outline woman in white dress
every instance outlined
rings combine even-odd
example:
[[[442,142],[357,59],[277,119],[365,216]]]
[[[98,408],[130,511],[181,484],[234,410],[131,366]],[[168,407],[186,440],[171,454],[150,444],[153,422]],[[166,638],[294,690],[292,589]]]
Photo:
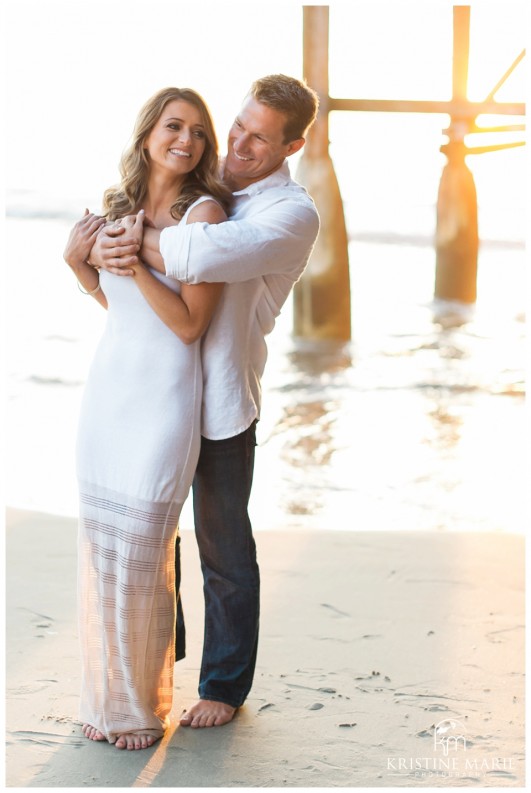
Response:
[[[207,106],[195,91],[171,88],[160,91],[145,104],[138,117],[132,142],[121,161],[122,183],[104,193],[104,218],[87,213],[73,230],[64,254],[84,290],[108,310],[106,327],[90,370],[82,405],[77,446],[77,465],[80,493],[79,560],[79,626],[82,661],[81,721],[86,738],[107,741],[124,750],[150,747],[167,729],[172,702],[175,635],[175,591],[174,550],[180,512],[191,485],[199,452],[202,380],[199,344],[221,295],[222,284],[179,285],[132,258],[133,277],[120,277],[93,269],[87,261],[95,238],[105,221],[119,222],[136,230],[140,246],[145,216],[158,229],[178,222],[223,221],[231,194],[217,178],[217,142]]]

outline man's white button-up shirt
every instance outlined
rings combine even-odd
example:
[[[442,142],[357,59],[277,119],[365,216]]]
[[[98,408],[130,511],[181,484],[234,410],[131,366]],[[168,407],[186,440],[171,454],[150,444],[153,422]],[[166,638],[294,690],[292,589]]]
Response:
[[[217,440],[232,437],[247,429],[255,418],[260,418],[261,380],[267,357],[266,335],[272,331],[275,321],[293,286],[305,268],[319,230],[319,219],[314,203],[304,188],[291,179],[287,160],[280,169],[261,181],[235,193],[229,221],[217,225],[200,222],[167,227],[161,232],[160,247],[167,275],[185,283],[226,282],[219,306],[202,341],[203,397],[201,432],[206,438]]]

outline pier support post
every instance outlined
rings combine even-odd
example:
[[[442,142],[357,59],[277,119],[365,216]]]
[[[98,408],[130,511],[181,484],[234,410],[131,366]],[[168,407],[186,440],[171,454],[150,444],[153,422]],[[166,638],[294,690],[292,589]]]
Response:
[[[303,70],[306,81],[320,96],[320,110],[316,121],[309,133],[297,171],[297,180],[304,185],[314,200],[321,219],[321,229],[305,273],[294,288],[294,336],[313,339],[347,341],[351,338],[349,261],[348,263],[348,242],[341,195],[328,146],[329,127],[328,122],[329,105],[328,48],[329,6],[303,6],[304,46]]]
[[[437,204],[435,298],[466,303],[475,303],[477,293],[477,261],[479,242],[478,236],[477,197],[473,177],[465,162],[466,149],[464,139],[472,120],[452,116],[449,128],[445,131],[449,137],[449,143],[440,147],[449,159],[441,175]],[[453,10],[453,102],[467,103],[467,91],[469,50],[470,6],[456,6]]]
[[[442,171],[437,203],[435,298],[471,304],[476,302],[477,292],[477,263],[479,246],[476,190],[473,177],[465,162],[465,145],[455,142],[446,147],[448,162]]]

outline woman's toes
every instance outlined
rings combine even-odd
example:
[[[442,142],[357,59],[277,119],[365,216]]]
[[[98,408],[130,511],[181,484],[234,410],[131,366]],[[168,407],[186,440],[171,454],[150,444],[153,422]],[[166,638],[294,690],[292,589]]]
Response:
[[[82,731],[85,736],[90,740],[102,741],[106,740],[104,735],[96,728],[89,724],[84,724],[82,727]]]
[[[143,733],[135,734],[127,733],[118,737],[115,743],[116,748],[121,749],[136,750],[144,749],[152,746],[157,739],[152,735],[148,733]]]

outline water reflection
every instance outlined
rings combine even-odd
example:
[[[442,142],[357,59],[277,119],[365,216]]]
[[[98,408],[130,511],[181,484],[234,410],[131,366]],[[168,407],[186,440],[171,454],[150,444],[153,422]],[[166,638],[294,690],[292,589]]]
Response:
[[[323,480],[333,464],[332,458],[339,445],[336,435],[336,424],[341,408],[341,400],[333,397],[333,392],[345,384],[342,374],[353,365],[350,345],[331,342],[308,343],[303,340],[297,340],[294,348],[286,355],[286,366],[291,375],[290,380],[278,390],[286,395],[291,391],[298,390],[298,398],[284,401],[283,408],[271,435],[282,435],[281,460],[290,468],[300,472],[292,492],[284,495],[281,504],[289,515],[316,515],[323,506],[323,488],[311,488],[306,485],[316,480]]]
[[[523,393],[524,331],[521,314],[499,317],[487,307],[458,316],[451,305],[444,319],[443,306],[403,297],[389,288],[378,310],[371,306],[359,299],[352,344],[312,344],[288,340],[274,351],[273,375],[264,398],[266,417],[261,440],[262,467],[255,496],[258,529],[275,523],[270,504],[276,504],[276,525],[342,529],[463,530],[522,531],[523,469],[523,400],[502,400],[501,396]],[[268,520],[261,523],[262,508],[268,498]],[[260,493],[261,476],[267,476],[267,487]],[[507,472],[506,460],[512,460],[512,473]]]
[[[450,406],[448,399],[444,398],[437,403],[437,399],[434,400],[436,403],[431,410],[428,408],[428,415],[432,421],[433,425],[433,436],[426,436],[426,443],[432,444],[440,450],[446,449],[447,450],[457,445],[461,438],[461,432],[463,424],[463,417],[458,415]]]

